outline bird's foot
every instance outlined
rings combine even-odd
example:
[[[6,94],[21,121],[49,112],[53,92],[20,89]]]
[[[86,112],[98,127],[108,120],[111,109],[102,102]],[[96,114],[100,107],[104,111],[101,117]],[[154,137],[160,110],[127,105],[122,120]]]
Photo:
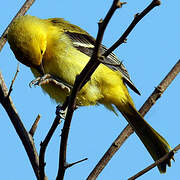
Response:
[[[38,86],[45,85],[51,83],[52,83],[58,86],[62,89],[68,91],[66,92],[70,93],[72,87],[70,87],[72,86],[64,82],[58,78],[50,74],[45,74],[44,76],[36,78],[37,79],[32,80],[29,84],[30,87],[34,86]]]
[[[65,110],[61,105],[58,105],[56,108],[56,115],[63,119],[67,118],[66,117],[67,111],[68,108],[66,106]]]

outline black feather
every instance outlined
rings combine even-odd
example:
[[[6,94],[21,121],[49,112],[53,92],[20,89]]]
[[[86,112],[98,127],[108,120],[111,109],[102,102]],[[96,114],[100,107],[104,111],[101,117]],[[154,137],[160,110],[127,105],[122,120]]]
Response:
[[[92,55],[95,43],[95,39],[89,35],[87,34],[76,33],[68,32],[69,31],[65,32],[72,41],[73,44],[75,48],[76,48],[83,53],[90,57]],[[123,64],[117,57],[114,53],[111,53],[110,55],[103,59],[105,65],[114,71],[118,71],[122,74],[124,82],[125,83],[135,92],[139,95],[140,95],[140,93],[131,80],[129,75],[128,72]],[[101,45],[100,52],[102,55],[107,49],[105,46]]]

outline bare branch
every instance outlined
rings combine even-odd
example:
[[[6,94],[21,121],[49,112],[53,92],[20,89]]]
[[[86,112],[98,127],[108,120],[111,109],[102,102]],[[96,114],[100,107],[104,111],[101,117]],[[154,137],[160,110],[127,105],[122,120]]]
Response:
[[[8,26],[5,30],[0,38],[0,51],[1,51],[7,40],[7,35],[9,28],[12,23],[16,18],[25,14],[30,7],[31,7],[35,0],[26,0],[26,1],[16,15]]]
[[[161,5],[160,4],[160,1],[158,0],[153,0],[149,5],[148,7],[143,10],[140,14],[138,12],[135,16],[134,19],[131,24],[130,24],[126,30],[119,39],[119,40],[114,43],[103,55],[105,57],[106,57],[111,53],[119,46],[123,43],[127,42],[127,37],[139,22],[139,21],[147,15],[151,10],[157,6]]]
[[[40,147],[41,145],[40,149],[39,160],[39,168],[40,180],[46,180],[47,178],[45,174],[45,164],[46,166],[45,159],[45,155],[46,149],[55,131],[57,127],[61,122],[60,118],[64,117],[63,116],[63,114],[66,110],[68,103],[68,97],[67,97],[65,102],[64,102],[62,106],[58,105],[56,108],[56,116],[54,121],[49,131],[48,132],[48,133],[43,142],[41,142]],[[62,112],[62,116],[61,114]]]
[[[88,177],[87,180],[93,180],[97,178],[97,177],[101,172],[113,156],[119,149],[130,135],[134,132],[131,126],[128,124],[116,139],[109,148],[95,167]],[[154,104],[171,83],[178,74],[180,71],[180,60],[178,60],[178,61],[175,65],[167,75],[162,81],[159,85],[158,87],[160,87],[161,91],[159,91],[159,88],[156,88],[140,109],[139,112],[144,116]]]
[[[33,124],[29,132],[29,134],[33,137],[37,128],[39,121],[41,117],[39,113]]]
[[[152,106],[160,97],[171,83],[178,74],[180,71],[180,60],[178,60],[178,61],[167,75],[157,87],[153,92],[151,95],[146,101],[140,109],[139,112],[144,116],[149,110]]]
[[[146,168],[139,172],[135,175],[128,179],[129,180],[134,180],[141,176],[155,167],[164,161],[168,159],[171,159],[174,155],[174,153],[178,151],[180,148],[180,144],[178,145],[172,150],[161,158]]]
[[[0,72],[0,102],[6,111],[17,133],[22,142],[24,147],[26,151],[32,166],[34,171],[37,178],[38,180],[39,178],[39,160],[36,149],[34,145],[34,143],[28,132],[26,130],[21,120],[13,103],[10,97],[9,95],[8,97],[8,90],[5,84],[2,74]]]
[[[16,77],[19,70],[17,70],[15,77],[11,84],[9,92],[4,81],[2,74],[0,72],[0,101],[2,105],[6,111],[17,133],[21,140],[26,151],[34,171],[37,178],[38,180],[39,178],[39,158],[35,147],[34,142],[31,136],[26,130],[18,114],[17,113],[16,109],[9,95],[10,95],[11,91],[12,91],[12,87]],[[7,40],[7,36],[8,30],[13,21],[18,17],[25,14],[25,13],[31,6],[34,2],[36,0],[26,0],[26,1],[16,15],[8,26],[5,30],[0,39],[0,51],[1,51]]]

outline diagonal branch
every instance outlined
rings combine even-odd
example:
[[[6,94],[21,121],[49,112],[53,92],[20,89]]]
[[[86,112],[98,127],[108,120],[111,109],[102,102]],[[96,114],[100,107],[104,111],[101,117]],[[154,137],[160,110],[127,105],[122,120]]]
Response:
[[[16,72],[12,81],[9,89],[7,97],[8,96],[9,97],[13,89],[13,85],[19,72],[19,64],[18,64]]]
[[[83,158],[85,159],[82,159],[73,163],[67,164],[66,167],[67,168],[71,167],[84,161],[88,160],[88,158]]]
[[[4,81],[2,74],[0,72],[0,102],[6,111],[17,133],[20,138],[23,145],[26,151],[34,171],[37,178],[38,180],[39,178],[39,159],[35,146],[32,136],[27,132],[18,114],[10,96],[11,88],[10,88],[9,92]],[[26,0],[26,1],[13,19],[4,32],[0,38],[0,51],[1,51],[7,40],[7,35],[9,27],[15,19],[16,18],[22,15],[24,15],[34,2],[36,0]]]
[[[32,166],[34,171],[37,178],[38,180],[39,178],[39,159],[34,143],[32,138],[26,130],[20,118],[10,97],[9,95],[8,97],[8,90],[5,84],[2,74],[0,72],[0,102],[6,111],[17,133],[22,142],[24,147],[26,151]]]
[[[12,23],[16,18],[25,14],[30,7],[31,7],[35,0],[26,0],[26,1],[16,15],[8,26],[5,30],[0,38],[0,51],[1,51],[7,40],[7,35],[9,28]]]
[[[126,42],[127,38],[127,37],[139,22],[145,16],[154,8],[157,6],[159,6],[161,4],[159,0],[153,0],[149,5],[148,7],[143,10],[140,14],[136,14],[134,19],[123,34],[119,39],[119,40],[114,43],[105,53],[101,55],[102,57],[106,57],[111,53],[119,46],[123,43]],[[101,59],[99,62],[93,63],[93,65],[92,66],[90,60],[88,64],[87,63],[88,68],[91,67],[91,69],[85,69],[86,67],[83,69],[86,70],[85,78],[86,80],[82,83],[81,88],[83,87],[85,83],[89,80],[90,77],[99,65],[101,63]],[[126,3],[121,3],[121,7],[124,4]],[[101,56],[98,54],[99,56],[97,57],[100,57]],[[113,9],[113,5],[111,8]],[[96,42],[98,40],[97,38]],[[96,46],[95,47],[96,49]],[[93,56],[92,57],[93,59]]]
[[[113,156],[119,149],[131,134],[134,132],[130,125],[128,124],[116,139],[112,144],[108,150],[106,152],[93,170],[88,177],[87,180],[92,180],[96,179],[98,175],[99,175],[110,160]],[[167,88],[178,74],[180,71],[180,60],[178,60],[178,61],[167,75],[153,92],[146,101],[140,109],[139,112],[144,116],[150,109],[160,97],[162,94]]]
[[[179,73],[180,71],[180,60],[178,60],[176,64],[174,66],[166,76],[161,82],[155,89],[151,95],[146,101],[140,109],[139,112],[144,116],[150,109],[154,104],[161,96],[168,87]]]
[[[152,169],[153,168],[155,167],[164,161],[168,159],[171,159],[174,155],[180,148],[180,144],[178,145],[172,150],[161,158],[152,164],[141,171],[139,172],[135,175],[128,179],[129,180],[134,180],[141,176]]]
[[[153,0],[141,13],[137,13],[134,18],[134,19],[131,23],[126,30],[119,39],[120,40],[118,40],[105,52],[103,56],[107,57],[111,52],[112,52],[119,46],[123,43],[127,41],[127,37],[139,22],[142,18],[143,18],[153,9],[157,6],[159,6],[161,4],[160,0]]]

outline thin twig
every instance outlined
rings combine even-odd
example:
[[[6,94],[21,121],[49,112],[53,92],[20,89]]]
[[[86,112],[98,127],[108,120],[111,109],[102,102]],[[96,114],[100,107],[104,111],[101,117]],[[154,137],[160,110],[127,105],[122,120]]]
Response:
[[[139,22],[142,18],[143,18],[153,9],[157,6],[161,5],[160,0],[153,0],[148,6],[148,7],[144,9],[141,13],[137,13],[134,18],[134,19],[131,23],[126,30],[119,39],[120,40],[118,40],[102,55],[105,57],[106,57],[111,53],[119,46],[123,43],[127,42],[127,37]]]
[[[29,134],[33,137],[37,128],[39,122],[41,117],[39,113],[35,120],[29,132]]]
[[[26,1],[18,12],[8,26],[5,30],[0,38],[0,51],[1,51],[7,40],[7,35],[9,28],[12,23],[16,18],[25,14],[30,7],[31,7],[35,0],[26,0]]]
[[[96,179],[98,175],[99,175],[110,160],[113,156],[119,149],[131,134],[134,132],[131,126],[128,124],[116,139],[109,148],[98,163],[92,171],[88,177],[87,180],[92,180]],[[143,105],[140,109],[139,112],[144,116],[154,104],[160,97],[160,96],[167,88],[178,74],[180,71],[180,60],[178,60],[178,61],[167,75],[162,81],[159,85],[158,87],[161,87],[161,91],[156,91],[160,88],[156,88]]]
[[[41,142],[40,146],[41,146],[40,148],[39,161],[40,180],[44,180],[48,177],[45,176],[45,152],[48,144],[52,137],[52,136],[54,133],[57,127],[60,123],[60,117],[58,116],[57,115],[49,131],[48,132],[48,133],[43,142]]]
[[[172,150],[168,153],[158,160],[156,161],[152,164],[141,171],[139,172],[135,175],[128,179],[129,180],[134,180],[141,176],[152,169],[157,166],[164,161],[168,159],[170,159],[174,156],[175,152],[177,152],[180,148],[180,144],[178,145]]]
[[[13,89],[14,88],[12,88],[14,83],[19,71],[19,63],[18,63],[16,72],[10,86],[9,91],[7,96],[9,97]]]
[[[82,71],[79,76],[77,76],[73,87],[72,92],[69,99],[68,109],[64,125],[62,132],[61,139],[60,150],[59,161],[59,165],[58,174],[56,179],[59,180],[63,180],[66,168],[65,167],[66,163],[67,165],[66,158],[67,142],[73,113],[76,105],[76,100],[77,93],[83,86],[87,81],[92,74],[88,74],[89,71],[91,71],[91,68],[96,66],[96,69],[99,65],[100,63],[101,62],[97,61],[99,55],[99,51],[101,44],[103,36],[105,30],[107,25],[115,11],[124,4],[117,0],[114,0],[112,5],[105,18],[104,21],[100,22],[99,25],[99,29],[96,40],[95,47],[93,53],[93,54],[90,60]]]
[[[88,158],[84,158],[84,159],[77,161],[73,163],[67,164],[66,167],[67,168],[71,167],[84,161],[88,160]]]
[[[8,90],[4,81],[2,74],[0,72],[0,102],[6,111],[17,133],[22,142],[23,145],[26,151],[32,166],[34,171],[37,178],[38,180],[39,178],[39,158],[33,141],[29,134],[26,130],[21,120],[13,103],[10,96],[6,96],[8,95]]]

